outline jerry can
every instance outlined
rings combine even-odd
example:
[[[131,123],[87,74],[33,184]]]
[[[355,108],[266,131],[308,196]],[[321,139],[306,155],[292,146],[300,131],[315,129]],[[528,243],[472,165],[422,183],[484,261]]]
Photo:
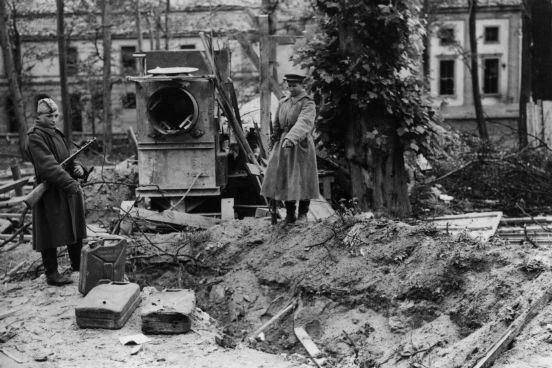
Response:
[[[81,258],[79,280],[78,288],[80,293],[86,295],[93,287],[97,285],[100,280],[108,280],[121,282],[124,281],[127,241],[124,239],[119,240],[104,240],[84,245],[81,251]]]
[[[142,331],[145,334],[181,334],[190,331],[192,322],[192,318],[196,305],[196,297],[193,290],[183,289],[168,289],[170,290],[158,291],[145,296],[141,309]]]
[[[76,319],[77,325],[81,328],[92,328],[119,329],[123,327],[141,301],[140,289],[138,284],[125,282],[109,282],[104,284],[100,284],[94,287],[79,303],[75,310]]]

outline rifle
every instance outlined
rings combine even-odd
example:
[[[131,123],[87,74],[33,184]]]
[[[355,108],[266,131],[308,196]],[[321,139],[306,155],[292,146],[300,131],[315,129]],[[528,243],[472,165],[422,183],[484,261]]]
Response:
[[[22,199],[29,209],[30,208],[34,207],[46,191],[48,189],[48,185],[46,182],[42,182],[37,186],[28,194]],[[62,161],[60,165],[65,168],[66,165],[74,160],[78,154],[79,154],[87,148],[96,141],[96,137],[88,141],[66,159]],[[83,181],[86,182],[89,176],[93,169],[93,167],[87,170],[83,167],[84,171]]]

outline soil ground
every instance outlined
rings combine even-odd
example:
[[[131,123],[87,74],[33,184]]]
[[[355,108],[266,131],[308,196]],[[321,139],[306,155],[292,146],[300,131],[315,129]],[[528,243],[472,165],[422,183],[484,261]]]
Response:
[[[312,365],[292,329],[303,326],[328,360],[328,367],[432,367],[436,368],[471,367],[519,316],[552,285],[552,256],[547,248],[529,243],[513,244],[496,237],[485,243],[473,240],[466,233],[454,239],[421,222],[406,223],[385,219],[367,219],[361,216],[336,216],[327,220],[284,228],[271,226],[268,219],[249,218],[224,222],[205,231],[162,231],[151,224],[139,231],[135,223],[129,246],[127,276],[143,288],[191,288],[197,293],[198,307],[191,334],[172,336],[155,336],[135,355],[131,355],[132,348],[118,343],[118,337],[140,332],[139,310],[122,330],[80,330],[75,323],[74,306],[82,298],[74,285],[60,288],[46,286],[37,261],[1,287],[0,310],[19,309],[15,314],[0,321],[0,348],[27,361],[20,364],[0,353],[0,367],[93,367],[176,367],[186,363],[195,367],[298,367]],[[509,350],[501,355],[494,367],[548,367],[552,365],[550,346],[552,342],[552,306],[546,306],[522,331]],[[100,223],[110,230],[120,215],[112,208],[131,196],[133,168],[127,165],[127,170],[97,170],[91,180],[97,184],[85,187],[90,223]],[[0,254],[0,275],[24,260],[39,260],[28,242]],[[298,307],[266,330],[264,341],[250,341],[249,334],[294,300]],[[218,347],[214,335],[225,335],[239,343],[236,349]],[[346,236],[355,224],[361,229],[354,238]],[[61,255],[61,265],[67,266],[66,255]]]

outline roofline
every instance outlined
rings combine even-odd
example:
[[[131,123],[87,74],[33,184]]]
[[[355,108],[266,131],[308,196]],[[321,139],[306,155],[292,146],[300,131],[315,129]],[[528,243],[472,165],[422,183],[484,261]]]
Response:
[[[521,12],[523,8],[522,9],[522,5],[507,5],[503,6],[478,6],[475,12],[494,12],[498,11],[503,12]],[[464,6],[460,7],[439,7],[434,9],[431,13],[434,14],[444,14],[451,13],[455,14],[462,13],[467,13],[469,10],[468,6]]]
[[[247,9],[251,9],[251,7],[247,7],[242,5],[217,5],[212,7],[201,5],[176,9],[171,9],[169,13],[192,13],[205,12],[228,11],[243,11]],[[18,12],[18,18],[42,17],[47,16],[57,17],[57,12],[47,12],[29,11],[27,12]],[[90,15],[91,12],[80,11],[74,12],[69,12],[67,11],[63,13],[66,17],[71,16],[83,16]],[[126,14],[129,12],[121,11],[116,11],[111,13],[111,15],[117,15]],[[92,13],[101,17],[101,11],[97,11]],[[148,11],[142,11],[141,14],[146,14]]]
[[[260,33],[257,29],[253,28],[249,30],[243,30],[231,29],[219,31],[219,30],[212,31],[212,34],[216,37],[231,37],[237,33],[242,33],[254,37]],[[46,42],[48,41],[57,42],[57,35],[21,35],[21,41],[26,42]],[[202,30],[198,31],[184,32],[175,33],[171,33],[170,38],[172,40],[180,38],[200,38],[199,33],[206,30]],[[126,33],[124,34],[112,34],[111,39],[114,40],[137,40],[137,35],[134,33]],[[91,41],[96,38],[94,34],[91,33],[87,35],[80,35],[69,38],[68,47],[72,41]],[[149,35],[147,32],[143,32],[144,43],[149,39]],[[161,40],[166,37],[161,36]]]

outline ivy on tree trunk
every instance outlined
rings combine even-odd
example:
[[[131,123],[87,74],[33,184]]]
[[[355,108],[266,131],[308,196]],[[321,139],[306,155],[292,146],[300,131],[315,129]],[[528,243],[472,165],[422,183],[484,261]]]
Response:
[[[434,148],[433,112],[423,97],[423,76],[418,74],[418,62],[421,58],[424,27],[420,20],[417,7],[412,1],[362,0],[337,1],[317,0],[316,5],[319,15],[319,28],[309,43],[300,52],[298,60],[304,66],[312,69],[312,86],[320,105],[317,125],[322,143],[330,153],[339,156],[348,162],[351,176],[351,196],[358,198],[361,208],[399,217],[407,217],[411,212],[407,191],[407,175],[404,159],[404,151],[429,152]]]

